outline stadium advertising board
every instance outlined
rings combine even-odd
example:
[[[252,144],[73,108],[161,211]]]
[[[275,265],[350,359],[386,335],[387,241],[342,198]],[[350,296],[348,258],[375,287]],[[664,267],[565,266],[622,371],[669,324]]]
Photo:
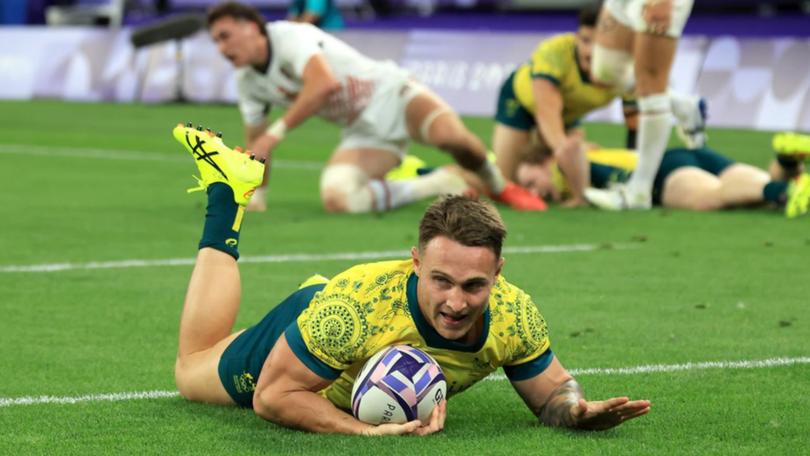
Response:
[[[130,45],[128,29],[116,32],[89,29],[0,28],[0,99],[50,98],[87,101],[134,101],[155,102],[170,101],[180,94],[189,100],[203,102],[235,102],[236,94],[233,68],[218,53],[208,37],[203,32],[179,43],[170,42],[136,50]],[[674,88],[687,93],[699,92],[709,100],[711,125],[731,127],[810,130],[810,61],[803,57],[810,55],[810,39],[756,39],[685,37],[680,44],[671,79]],[[361,51],[375,58],[393,60],[412,71],[416,77],[434,89],[462,114],[485,116],[492,115],[500,84],[514,67],[528,57],[538,41],[550,35],[473,32],[412,30],[408,32],[346,31],[338,35]],[[591,115],[591,120],[621,121],[620,105],[615,104]]]

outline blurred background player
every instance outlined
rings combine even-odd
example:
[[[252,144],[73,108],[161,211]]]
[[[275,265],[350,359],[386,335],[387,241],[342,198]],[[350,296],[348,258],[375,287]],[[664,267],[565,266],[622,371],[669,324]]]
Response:
[[[506,229],[497,211],[488,204],[461,196],[449,197],[430,205],[420,221],[418,246],[412,248],[412,259],[356,265],[330,280],[317,276],[308,280],[260,322],[247,330],[232,332],[240,302],[240,281],[237,263],[240,228],[246,200],[262,179],[263,169],[253,158],[229,149],[213,134],[178,125],[172,133],[192,154],[201,174],[199,187],[207,189],[208,201],[200,248],[187,291],[181,321],[175,376],[179,391],[187,400],[252,407],[259,416],[281,425],[316,432],[370,435],[435,433],[444,427],[446,408],[444,401],[435,409],[429,421],[375,426],[360,422],[349,413],[353,380],[367,359],[385,347],[404,343],[426,351],[444,368],[449,399],[501,367],[524,402],[544,425],[595,430],[609,429],[650,412],[650,401],[619,397],[601,401],[585,401],[582,389],[551,351],[546,323],[530,296],[500,276],[504,261],[501,254]]]
[[[320,183],[322,204],[327,211],[357,213],[388,210],[414,201],[444,193],[457,194],[466,187],[454,174],[442,172],[403,182],[389,182],[383,179],[385,173],[397,166],[412,139],[438,148],[450,154],[464,168],[474,172],[487,184],[488,194],[519,209],[542,210],[546,206],[541,200],[513,184],[506,182],[495,165],[486,160],[486,150],[482,142],[466,128],[457,114],[440,98],[426,87],[411,79],[409,73],[390,61],[380,62],[367,58],[343,42],[311,25],[280,21],[266,24],[260,14],[252,7],[230,1],[211,8],[208,17],[208,29],[221,54],[238,68],[238,98],[249,149],[268,160],[287,132],[311,117],[317,115],[342,127],[342,139],[322,173]],[[248,209],[263,210],[267,207],[264,187],[256,191]],[[267,114],[273,104],[289,107],[268,129]]]
[[[288,19],[291,21],[309,23],[325,30],[331,31],[343,29],[344,25],[343,18],[339,8],[334,0],[293,0],[290,4],[288,12]]]
[[[518,166],[529,151],[541,150],[554,158],[569,185],[569,198],[562,204],[568,208],[588,204],[583,195],[589,181],[587,164],[583,153],[584,131],[580,126],[581,119],[587,114],[610,103],[618,96],[622,96],[626,121],[630,130],[628,147],[634,147],[637,112],[631,86],[605,85],[591,80],[591,62],[594,36],[599,7],[593,4],[579,11],[577,32],[556,35],[540,43],[529,60],[512,73],[501,86],[497,107],[496,122],[493,134],[493,150],[496,155],[496,162],[506,178],[515,179]],[[679,123],[688,125],[694,117],[700,116],[697,97],[686,97],[672,92],[673,110]]]
[[[693,0],[605,0],[598,22],[592,63],[595,80],[618,88],[628,88],[634,85],[640,112],[637,147],[640,157],[635,172],[627,184],[606,190],[589,190],[586,195],[590,202],[603,209],[646,209],[651,207],[653,182],[669,139],[670,125],[671,100],[668,93],[669,75],[678,41],[692,8]],[[689,147],[702,147],[702,126],[699,121],[690,130],[694,139]]]
[[[807,213],[810,199],[810,175],[804,172],[803,158],[795,148],[778,152],[776,158],[766,171],[745,163],[739,163],[711,149],[705,147],[700,149],[675,148],[666,151],[654,180],[652,195],[654,204],[669,208],[704,211],[769,204],[785,209],[786,215],[791,218]],[[518,166],[517,182],[531,191],[553,201],[563,200],[566,193],[570,191],[568,182],[553,161],[537,154],[534,159],[527,159]],[[589,162],[591,185],[597,188],[607,188],[611,185],[628,181],[634,171],[639,157],[633,151],[620,149],[594,150],[586,152]]]

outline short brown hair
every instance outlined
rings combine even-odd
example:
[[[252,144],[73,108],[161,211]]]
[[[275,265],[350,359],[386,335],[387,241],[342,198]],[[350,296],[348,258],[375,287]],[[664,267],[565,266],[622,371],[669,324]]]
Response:
[[[433,203],[426,211],[420,222],[419,231],[419,247],[420,251],[433,239],[440,236],[444,236],[465,246],[476,247],[487,247],[495,253],[496,257],[500,258],[503,241],[506,236],[506,228],[497,210],[488,203],[463,196],[447,196]]]
[[[581,9],[578,14],[578,25],[581,27],[595,27],[596,25],[601,7],[601,2],[597,2],[585,6]]]
[[[207,16],[207,28],[210,28],[213,23],[222,18],[226,17],[230,17],[236,20],[251,22],[257,25],[258,29],[261,34],[266,36],[266,20],[258,10],[252,6],[230,1],[215,5],[209,9]]]

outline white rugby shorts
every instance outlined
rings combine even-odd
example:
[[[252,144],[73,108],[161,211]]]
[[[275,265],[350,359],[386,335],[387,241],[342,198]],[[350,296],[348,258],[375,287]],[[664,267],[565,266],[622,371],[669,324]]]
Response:
[[[606,0],[604,6],[617,21],[637,32],[644,32],[648,31],[648,26],[643,17],[643,7],[651,0]],[[670,25],[665,35],[675,38],[680,37],[691,12],[693,0],[672,0],[673,6],[671,17]]]
[[[406,153],[410,139],[406,122],[406,107],[410,101],[425,89],[422,85],[411,79],[408,71],[392,65],[389,75],[381,78],[369,103],[356,120],[342,131],[342,139],[336,150],[362,148],[378,149],[390,151],[402,159]]]

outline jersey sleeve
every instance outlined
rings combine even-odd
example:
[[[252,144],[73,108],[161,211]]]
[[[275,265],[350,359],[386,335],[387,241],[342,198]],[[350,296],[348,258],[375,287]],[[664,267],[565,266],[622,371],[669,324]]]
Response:
[[[242,73],[237,78],[238,106],[244,125],[250,126],[261,125],[266,121],[266,117],[270,109],[270,105],[257,99],[251,95],[250,84],[246,75]]]
[[[520,290],[516,295],[513,308],[516,314],[511,341],[511,357],[504,365],[504,371],[510,381],[517,381],[529,379],[543,372],[553,360],[553,354],[550,347],[547,324],[529,295]]]
[[[369,311],[368,305],[363,303],[354,296],[352,282],[344,273],[335,277],[312,301],[295,322],[290,325],[285,332],[288,343],[295,354],[308,368],[325,379],[336,379],[340,374],[357,360],[366,358],[365,345],[370,332],[366,317]]]
[[[280,35],[284,37],[278,44],[278,48],[273,48],[278,53],[278,57],[282,66],[291,70],[294,76],[298,78],[302,77],[305,66],[312,57],[323,52],[321,47],[322,43],[322,32],[314,26],[310,24],[298,23],[287,23],[280,31]]]
[[[569,63],[565,50],[564,41],[557,38],[553,38],[540,43],[531,56],[531,75],[532,79],[542,78],[547,80],[559,87],[566,71]]]

